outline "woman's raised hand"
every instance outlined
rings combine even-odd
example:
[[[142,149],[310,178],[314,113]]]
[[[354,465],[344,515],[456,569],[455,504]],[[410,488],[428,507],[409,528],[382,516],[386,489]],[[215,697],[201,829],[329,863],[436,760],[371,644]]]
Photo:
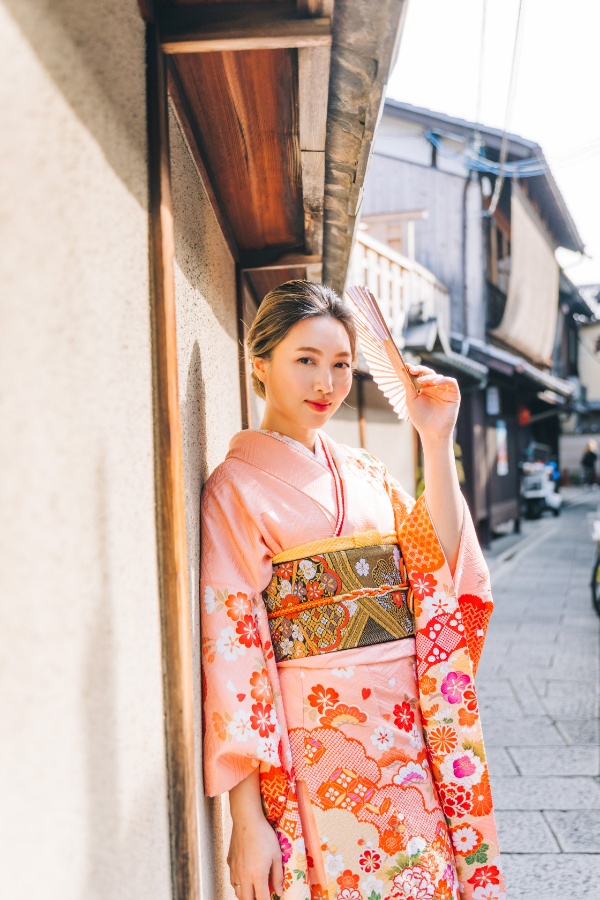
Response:
[[[423,441],[451,438],[457,419],[460,403],[460,391],[456,379],[438,374],[428,366],[407,364],[410,374],[416,378],[421,390],[418,394],[405,374],[403,378],[406,391],[406,400],[410,418]]]
[[[259,791],[258,770],[230,791],[230,804],[233,826],[227,861],[230,869],[230,880],[235,892],[237,900],[271,900],[271,890],[278,896],[283,895],[283,870],[281,850],[275,831],[264,815]]]

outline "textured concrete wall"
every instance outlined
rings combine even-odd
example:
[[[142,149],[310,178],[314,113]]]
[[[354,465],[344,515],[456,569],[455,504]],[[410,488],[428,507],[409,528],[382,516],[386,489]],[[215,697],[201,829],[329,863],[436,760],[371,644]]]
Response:
[[[184,460],[185,499],[189,580],[191,594],[196,716],[196,744],[199,773],[201,768],[200,643],[198,589],[200,542],[199,500],[202,486],[208,475],[226,455],[231,436],[242,428],[238,372],[236,292],[234,264],[174,114],[170,114],[171,163],[175,233],[175,275],[177,314],[177,331]],[[211,900],[230,895],[231,887],[224,875],[223,854],[227,825],[220,801],[203,799],[200,779],[199,813],[202,896]]]
[[[149,317],[144,31],[134,0],[26,2],[0,2],[2,127],[0,131],[0,285],[0,375],[1,395],[0,506],[3,510],[0,546],[0,602],[2,730],[0,745],[0,896],[12,900],[118,900],[171,898],[155,536],[150,328]]]

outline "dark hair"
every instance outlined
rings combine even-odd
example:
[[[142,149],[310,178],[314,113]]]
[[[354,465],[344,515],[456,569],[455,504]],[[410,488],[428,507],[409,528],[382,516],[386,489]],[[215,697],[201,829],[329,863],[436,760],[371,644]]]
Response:
[[[282,284],[268,292],[262,301],[247,336],[247,345],[250,357],[257,357],[269,360],[274,349],[297,322],[314,317],[332,317],[343,325],[349,337],[353,361],[356,353],[356,332],[351,306],[331,288],[325,285],[301,280],[292,280]],[[252,384],[255,391],[261,397],[265,397],[265,386],[252,370]]]

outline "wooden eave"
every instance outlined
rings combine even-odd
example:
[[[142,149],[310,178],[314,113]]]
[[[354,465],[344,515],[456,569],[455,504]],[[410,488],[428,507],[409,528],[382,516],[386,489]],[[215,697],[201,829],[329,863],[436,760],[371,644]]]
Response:
[[[295,276],[326,281],[339,290],[343,289],[362,196],[362,188],[387,79],[394,57],[407,0],[334,0],[272,0],[243,3],[164,0],[156,7],[161,45],[166,56],[170,95],[193,157],[200,172],[225,238],[240,269],[248,272],[254,295],[260,300],[269,288]],[[284,265],[291,253],[295,264]]]

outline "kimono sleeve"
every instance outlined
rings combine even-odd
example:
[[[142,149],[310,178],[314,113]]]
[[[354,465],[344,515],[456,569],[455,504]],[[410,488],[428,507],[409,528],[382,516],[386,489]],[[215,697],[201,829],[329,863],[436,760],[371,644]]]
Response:
[[[234,482],[226,479],[213,483],[209,480],[202,497],[201,614],[204,732],[204,779],[206,795],[211,796],[230,790],[262,763],[278,767],[281,763],[281,730],[275,705],[273,678],[276,674],[272,648],[261,622],[262,592],[272,577],[271,555],[264,541],[257,523],[242,500]]]
[[[490,587],[489,571],[479,544],[468,506],[463,498],[463,524],[456,567],[453,576],[446,559],[427,506],[426,491],[415,502],[395,479],[388,477],[388,492],[393,506],[399,542],[407,568],[412,589],[416,616],[423,623],[449,611],[452,605],[451,598],[458,603],[466,642],[474,674],[478,666],[493,605]]]

